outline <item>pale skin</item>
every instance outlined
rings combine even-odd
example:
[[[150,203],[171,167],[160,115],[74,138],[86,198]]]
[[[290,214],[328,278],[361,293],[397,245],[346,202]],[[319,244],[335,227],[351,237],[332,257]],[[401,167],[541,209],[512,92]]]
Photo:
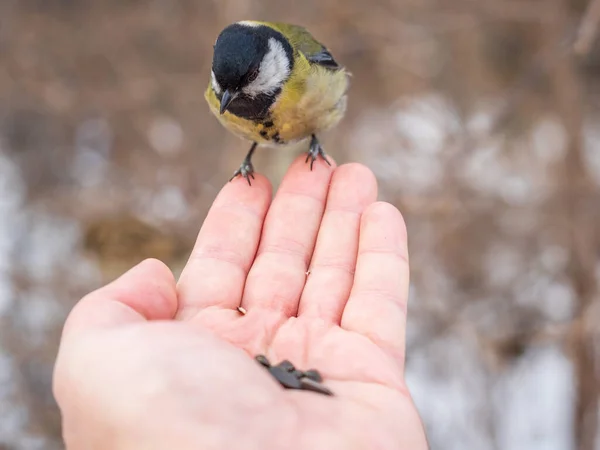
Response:
[[[328,167],[322,160],[311,172],[301,155],[291,166],[273,200],[269,181],[258,173],[250,188],[244,179],[237,178],[223,187],[204,221],[191,256],[178,282],[160,260],[144,261],[108,285],[84,297],[72,310],[65,325],[54,374],[54,392],[63,417],[63,435],[68,449],[312,449],[382,449],[415,450],[428,449],[423,427],[404,380],[405,329],[409,274],[406,227],[397,208],[377,200],[377,183],[372,173],[359,163]],[[301,369],[318,368],[334,397],[303,391],[284,390],[253,357],[260,352],[276,364],[286,358]],[[239,305],[248,311],[245,316],[236,310]]]

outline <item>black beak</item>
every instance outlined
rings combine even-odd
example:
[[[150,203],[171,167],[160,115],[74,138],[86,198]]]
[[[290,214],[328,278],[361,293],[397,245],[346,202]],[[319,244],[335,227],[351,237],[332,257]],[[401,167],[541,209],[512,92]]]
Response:
[[[221,115],[225,112],[232,101],[237,97],[238,93],[234,91],[233,93],[229,90],[225,90],[225,91],[222,96],[220,104],[220,113]]]

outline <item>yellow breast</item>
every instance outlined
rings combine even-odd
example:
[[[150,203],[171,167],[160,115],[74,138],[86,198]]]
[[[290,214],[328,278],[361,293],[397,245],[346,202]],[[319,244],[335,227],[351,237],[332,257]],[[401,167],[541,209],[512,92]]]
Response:
[[[277,100],[270,110],[270,117],[262,121],[256,122],[241,118],[226,111],[222,116],[219,112],[219,102],[210,83],[205,93],[205,97],[213,114],[217,117],[223,126],[238,136],[261,144],[274,143],[288,143],[301,140],[335,126],[343,117],[346,110],[347,97],[346,93],[349,85],[348,74],[345,70],[334,71],[309,63],[301,53],[295,60],[294,69]]]

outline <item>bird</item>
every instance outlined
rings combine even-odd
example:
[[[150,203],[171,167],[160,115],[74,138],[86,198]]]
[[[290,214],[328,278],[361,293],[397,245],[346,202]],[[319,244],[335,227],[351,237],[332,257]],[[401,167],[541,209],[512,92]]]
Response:
[[[229,180],[242,175],[251,186],[250,178],[255,179],[252,158],[257,146],[279,147],[304,141],[308,142],[306,164],[310,159],[310,171],[319,156],[331,166],[318,138],[319,134],[337,125],[346,113],[350,73],[335,60],[328,48],[318,41],[302,26],[285,23],[245,20],[230,24],[221,31],[214,43],[211,76],[204,96],[212,113],[224,127],[235,135],[252,143],[250,148],[242,163]]]

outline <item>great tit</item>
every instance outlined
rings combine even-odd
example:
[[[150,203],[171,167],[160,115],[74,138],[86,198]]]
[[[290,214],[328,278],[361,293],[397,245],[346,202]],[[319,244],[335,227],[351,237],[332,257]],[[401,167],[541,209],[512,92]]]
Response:
[[[316,135],[338,124],[346,112],[349,73],[335,61],[331,53],[303,27],[289,24],[253,21],[242,21],[227,26],[219,35],[214,45],[211,78],[205,96],[212,112],[224,127],[240,137],[253,141],[250,149],[241,165],[235,172],[230,181],[241,174],[249,183],[254,171],[251,159],[257,145],[279,146],[310,139],[306,162],[310,161],[311,170],[316,159],[320,156],[330,165]]]

